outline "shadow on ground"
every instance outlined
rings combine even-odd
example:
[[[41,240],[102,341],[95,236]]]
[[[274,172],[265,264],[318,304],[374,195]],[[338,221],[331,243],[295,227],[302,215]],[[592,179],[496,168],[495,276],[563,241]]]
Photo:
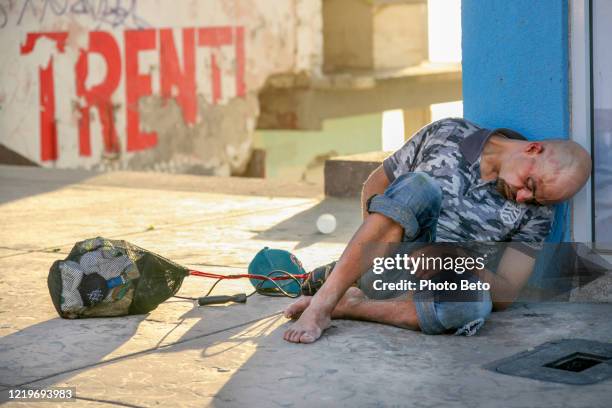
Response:
[[[8,166],[0,165],[0,204],[18,200],[32,196],[46,193],[60,189],[70,185],[80,183],[94,177],[100,173],[91,171],[55,169],[50,171],[37,167],[15,166]]]
[[[89,367],[98,363],[130,340],[136,332],[139,325],[147,315],[139,315],[116,318],[107,318],[68,320],[57,318],[41,322],[0,338],[1,362],[0,371],[0,383],[12,386],[19,386],[51,378],[57,379],[69,377],[73,371]]]
[[[278,309],[287,302],[262,298],[250,308],[244,305],[189,309],[178,321],[197,320],[183,335],[157,350],[123,357],[101,364],[94,364],[126,340],[143,318],[89,319],[86,325],[71,326],[66,321],[60,328],[56,319],[25,329],[32,340],[26,353],[34,350],[38,341],[57,356],[58,365],[79,362],[89,363],[82,370],[58,374],[36,382],[34,386],[48,386],[66,383],[76,385],[83,400],[120,403],[125,406],[148,406],[152,403],[184,403],[188,405],[239,406],[319,406],[342,405],[365,406],[396,405],[441,406],[492,406],[497,401],[513,401],[513,406],[555,406],[562,402],[574,407],[604,407],[609,394],[609,382],[579,387],[559,384],[507,376],[484,369],[484,365],[551,340],[578,337],[608,342],[612,333],[608,320],[610,306],[606,304],[517,304],[507,311],[494,314],[476,337],[428,336],[418,332],[365,322],[335,321],[319,341],[311,345],[298,345],[285,342],[281,336],[291,323],[275,312],[262,317],[262,312]],[[52,341],[42,339],[59,329],[76,340],[55,349]],[[215,330],[215,322],[227,321],[230,316],[241,316],[241,323]],[[130,328],[118,337],[109,338],[105,333],[113,330],[113,325],[125,326],[126,320]],[[95,355],[88,355],[89,346],[97,350]]]
[[[364,322],[336,321],[317,343],[310,345],[287,344],[282,339],[282,334],[289,324],[281,324],[263,335],[266,327],[251,327],[235,339],[255,343],[254,352],[236,371],[215,397],[216,406],[252,404],[265,401],[267,406],[327,406],[331,405],[364,406],[497,406],[498,401],[512,401],[512,406],[551,406],[564,402],[567,407],[603,407],[608,399],[610,382],[580,387],[560,384],[507,376],[484,369],[483,365],[545,342],[562,338],[583,337],[609,341],[612,328],[606,321],[610,305],[560,304],[515,305],[508,311],[495,313],[478,335],[473,337],[457,337],[449,335],[428,336],[418,332]],[[233,346],[222,351],[228,361],[232,360]],[[209,357],[205,349],[201,356]],[[588,325],[580,319],[591,320]]]

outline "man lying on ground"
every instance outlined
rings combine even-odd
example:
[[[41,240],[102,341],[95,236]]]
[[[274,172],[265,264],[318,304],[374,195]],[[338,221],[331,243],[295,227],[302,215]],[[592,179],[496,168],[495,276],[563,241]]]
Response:
[[[530,243],[541,243],[550,232],[553,215],[552,205],[569,199],[585,184],[591,172],[590,155],[576,143],[564,140],[528,141],[521,135],[509,129],[484,129],[464,119],[442,119],[423,128],[370,175],[364,186],[362,196],[363,222],[348,244],[326,281],[314,296],[304,296],[285,310],[285,317],[299,318],[284,334],[284,340],[297,343],[310,343],[316,341],[330,324],[332,317],[373,321],[421,331],[428,334],[446,333],[450,330],[464,330],[473,335],[491,311],[507,307],[527,281],[535,263],[533,252],[508,248],[503,254],[495,274],[484,271],[480,279],[491,284],[491,290],[484,292],[478,301],[466,303],[460,307],[436,300],[431,296],[406,296],[382,301],[368,299],[361,290],[351,286],[370,268],[375,257],[385,256],[384,247],[373,249],[372,243],[425,242],[497,242],[516,241]]]

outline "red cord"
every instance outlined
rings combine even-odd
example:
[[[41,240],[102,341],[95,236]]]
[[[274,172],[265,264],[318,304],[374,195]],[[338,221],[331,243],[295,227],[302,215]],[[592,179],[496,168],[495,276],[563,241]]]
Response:
[[[266,280],[270,279],[273,280],[277,280],[300,279],[304,279],[308,277],[309,273],[298,275],[293,275],[293,278],[288,276],[268,277],[260,275],[246,274],[223,275],[206,272],[199,271],[195,270],[189,270],[190,275],[198,276],[202,277],[218,279],[235,279],[246,278],[262,280]]]

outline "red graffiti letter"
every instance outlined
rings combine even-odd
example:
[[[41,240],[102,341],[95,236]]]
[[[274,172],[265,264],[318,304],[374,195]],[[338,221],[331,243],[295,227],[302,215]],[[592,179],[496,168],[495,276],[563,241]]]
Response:
[[[223,45],[230,45],[232,42],[232,29],[229,27],[210,27],[206,28],[200,28],[198,31],[198,45],[217,48]],[[211,68],[213,103],[217,103],[221,96],[221,72],[217,63],[214,51],[211,55]]]
[[[120,151],[119,141],[114,123],[113,108],[111,97],[118,85],[121,77],[121,58],[119,48],[114,38],[109,32],[89,32],[89,50],[80,50],[80,54],[75,67],[76,75],[76,91],[78,97],[84,99],[85,104],[80,106],[79,135],[79,151],[82,156],[91,156],[90,123],[90,108],[96,107],[99,113],[102,130],[105,151],[109,153],[116,153]],[[88,89],[85,84],[88,72],[88,53],[98,53],[104,58],[106,65],[106,76],[102,82]]]
[[[39,69],[39,78],[40,124],[41,161],[53,160],[57,160],[58,156],[58,150],[57,129],[55,121],[55,106],[54,83],[53,58],[51,55],[47,67]],[[21,45],[21,55],[25,55],[32,52],[38,39],[42,37],[48,38],[56,43],[56,47],[59,52],[63,53],[68,33],[66,32],[53,32],[49,33],[28,33],[25,44]]]
[[[128,30],[124,32],[125,41],[126,91],[127,115],[127,151],[134,151],[146,149],[156,146],[157,142],[157,134],[154,132],[147,133],[140,130],[139,100],[141,96],[151,95],[152,91],[150,74],[139,74],[138,53],[144,50],[151,50],[156,48],[156,32],[152,29],[145,29],[143,30]]]
[[[175,86],[177,90],[176,101],[181,107],[183,112],[183,116],[186,123],[194,124],[196,120],[196,94],[195,71],[195,42],[194,29],[188,28],[182,30],[183,42],[183,70],[181,70],[171,29],[160,29],[160,54],[161,94],[163,98],[168,99],[173,98],[172,91]]]
[[[235,42],[236,64],[236,90],[237,96],[243,97],[246,92],[244,79],[245,67],[244,37],[244,27],[235,27]]]

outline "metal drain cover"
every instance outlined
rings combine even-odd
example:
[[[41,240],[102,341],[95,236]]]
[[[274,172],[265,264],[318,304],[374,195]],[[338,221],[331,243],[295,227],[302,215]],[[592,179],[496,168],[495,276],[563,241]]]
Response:
[[[563,339],[542,344],[532,349],[486,365],[484,368],[500,373],[546,381],[578,385],[593,384],[612,378],[612,344],[580,339]]]

